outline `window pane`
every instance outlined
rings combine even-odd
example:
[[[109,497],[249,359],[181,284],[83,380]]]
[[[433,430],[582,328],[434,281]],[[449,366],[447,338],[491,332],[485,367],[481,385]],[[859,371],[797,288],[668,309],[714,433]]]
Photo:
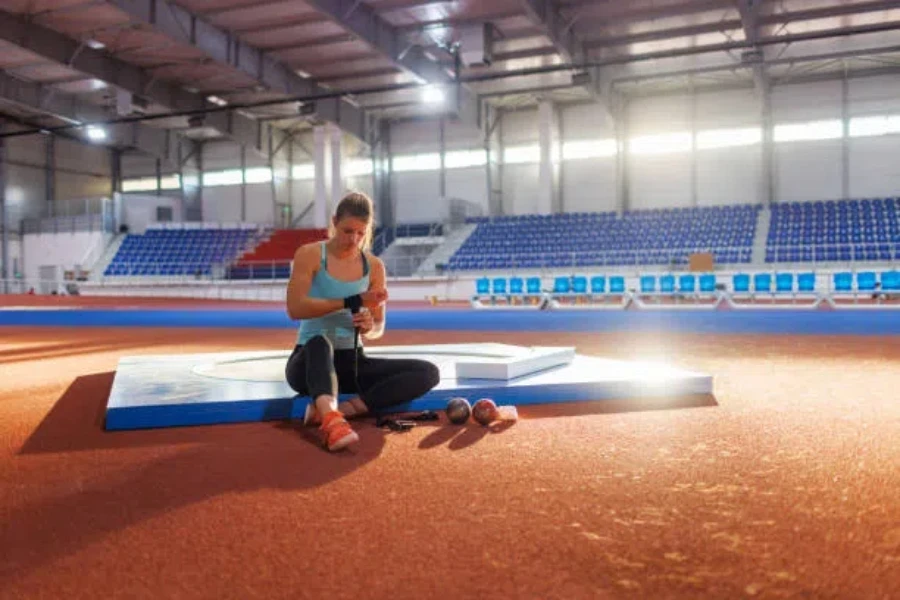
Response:
[[[475,150],[452,151],[445,154],[445,168],[449,169],[482,166],[486,164],[487,160],[486,151],[477,149]]]
[[[304,163],[306,164],[293,165],[292,170],[292,178],[296,180],[310,180],[315,178],[315,165],[311,163]]]
[[[440,166],[440,157],[438,153],[397,156],[393,157],[393,168],[394,172],[407,171],[439,170]]]
[[[803,123],[799,123],[775,125],[774,130],[774,142],[781,142],[834,139],[843,137],[843,128],[841,120],[831,120],[827,121],[819,121]]]
[[[572,160],[593,158],[608,157],[614,156],[617,152],[616,143],[614,139],[607,139],[603,140],[585,140],[564,142],[562,150],[563,160]]]
[[[537,144],[525,146],[512,146],[504,149],[503,155],[504,159],[504,163],[508,164],[527,163],[535,163],[540,162],[540,148]]]
[[[261,183],[270,182],[272,179],[272,175],[271,170],[267,167],[259,167],[255,168],[246,169],[245,176],[246,183]]]
[[[629,141],[629,149],[632,153],[639,154],[658,154],[691,151],[693,145],[692,134],[688,132],[679,132],[675,133],[658,135],[644,136],[633,138]]]
[[[345,166],[347,177],[371,175],[373,171],[371,159],[366,158],[352,159]]]
[[[236,170],[232,170],[208,172],[203,174],[203,186],[207,187],[242,184],[242,171],[238,169]]]
[[[762,139],[762,128],[741,128],[739,129],[722,129],[702,131],[697,133],[697,149],[710,149],[752,145],[761,143]]]
[[[156,177],[148,177],[150,178],[122,179],[122,191],[124,192],[157,191],[157,181]]]
[[[160,189],[178,189],[180,186],[180,176],[177,174],[170,175],[161,177],[160,185]]]

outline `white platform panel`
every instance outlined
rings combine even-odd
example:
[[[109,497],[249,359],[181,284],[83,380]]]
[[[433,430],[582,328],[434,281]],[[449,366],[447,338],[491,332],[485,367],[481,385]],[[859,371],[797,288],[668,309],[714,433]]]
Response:
[[[396,407],[395,411],[443,409],[451,396],[464,396],[472,399],[491,397],[501,404],[519,405],[713,393],[712,375],[678,369],[664,364],[615,360],[577,355],[572,348],[521,347],[498,344],[451,345],[385,346],[365,349],[369,356],[425,359],[437,365],[441,373],[440,384],[424,396],[408,404]],[[107,406],[106,429],[129,429],[298,418],[310,399],[296,394],[284,381],[284,370],[290,351],[258,351],[184,355],[123,357],[119,363]]]

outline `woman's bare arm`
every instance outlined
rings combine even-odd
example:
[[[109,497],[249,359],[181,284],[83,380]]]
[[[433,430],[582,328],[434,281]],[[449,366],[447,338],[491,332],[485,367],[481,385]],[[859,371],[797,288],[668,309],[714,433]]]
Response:
[[[294,320],[317,318],[345,308],[343,299],[326,299],[310,298],[308,294],[311,287],[313,278],[320,261],[320,252],[318,244],[310,244],[298,248],[294,256],[290,278],[288,283],[286,304],[289,317]]]
[[[378,258],[371,254],[369,260],[371,269],[370,272],[370,283],[369,290],[377,291],[386,290],[386,271],[383,262]],[[371,309],[374,323],[373,329],[365,335],[365,339],[378,339],[383,335],[385,327],[386,311],[386,305],[383,301]]]

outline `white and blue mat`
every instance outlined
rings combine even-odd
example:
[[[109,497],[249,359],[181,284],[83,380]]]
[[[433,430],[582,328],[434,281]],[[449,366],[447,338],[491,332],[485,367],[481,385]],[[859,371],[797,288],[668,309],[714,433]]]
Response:
[[[424,396],[406,405],[395,407],[396,412],[444,409],[449,398],[461,395],[473,401],[488,396],[499,405],[527,405],[565,402],[712,394],[714,381],[711,375],[683,370],[662,364],[615,360],[579,355],[572,348],[528,347],[497,344],[449,344],[435,345],[369,347],[367,355],[390,358],[413,357],[431,361],[439,367],[441,374],[440,384]],[[256,352],[122,357],[118,365],[106,410],[106,430],[118,430],[260,421],[301,417],[310,398],[297,395],[284,381],[284,369],[290,351]]]

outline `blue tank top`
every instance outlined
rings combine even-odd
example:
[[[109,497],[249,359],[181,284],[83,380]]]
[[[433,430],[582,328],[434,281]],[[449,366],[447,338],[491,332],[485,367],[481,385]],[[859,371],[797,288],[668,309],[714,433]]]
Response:
[[[349,309],[343,309],[320,317],[302,320],[299,329],[297,343],[302,345],[316,335],[322,335],[331,342],[335,349],[354,349],[354,328],[352,322],[352,315]],[[369,288],[369,266],[365,253],[362,253],[363,269],[363,276],[359,279],[351,281],[341,281],[331,276],[327,269],[327,252],[325,243],[321,243],[321,266],[313,278],[308,297],[323,299],[334,299],[343,298],[364,292]]]

